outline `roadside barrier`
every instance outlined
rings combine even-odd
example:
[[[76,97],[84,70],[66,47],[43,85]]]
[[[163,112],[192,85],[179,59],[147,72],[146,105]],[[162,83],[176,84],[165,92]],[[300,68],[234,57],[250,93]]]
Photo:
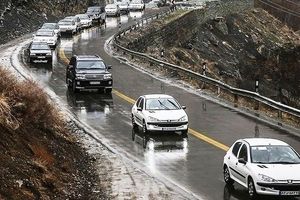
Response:
[[[204,74],[206,73],[201,74],[177,65],[166,62],[150,56],[144,53],[134,51],[126,48],[120,45],[119,41],[123,36],[132,31],[138,28],[146,25],[152,21],[166,16],[173,12],[169,9],[168,11],[149,16],[138,20],[137,19],[135,24],[126,28],[121,29],[113,38],[113,44],[116,49],[123,51],[123,54],[127,54],[131,56],[131,58],[137,57],[144,61],[149,63],[151,66],[155,65],[166,68],[175,72],[181,76],[195,80],[202,83],[202,88],[208,89],[216,94],[221,97],[234,103],[235,108],[236,107],[240,106],[257,111],[261,111],[269,117],[276,120],[278,125],[283,126],[282,122],[297,128],[299,128],[300,124],[300,110],[281,103],[266,97],[259,94],[257,88],[256,92],[245,90],[233,87],[218,80],[209,77]],[[163,49],[160,54],[162,59],[164,54]],[[255,115],[259,117],[258,113]]]

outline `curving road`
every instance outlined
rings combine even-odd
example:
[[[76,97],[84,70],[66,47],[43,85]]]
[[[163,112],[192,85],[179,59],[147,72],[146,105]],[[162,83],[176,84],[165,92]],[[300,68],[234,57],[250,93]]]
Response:
[[[215,103],[198,95],[193,91],[182,86],[178,87],[177,80],[167,79],[158,79],[120,62],[106,53],[104,49],[105,41],[111,37],[118,29],[119,21],[123,27],[133,22],[133,16],[140,17],[145,14],[136,12],[120,18],[107,18],[107,27],[95,27],[84,31],[80,34],[71,38],[62,38],[61,43],[57,50],[57,55],[69,57],[73,54],[99,54],[107,63],[112,65],[115,92],[111,95],[100,94],[93,92],[85,92],[78,94],[68,92],[65,82],[65,57],[55,59],[52,67],[47,67],[42,63],[35,63],[28,68],[37,75],[40,81],[49,85],[64,102],[80,119],[99,131],[100,137],[105,137],[110,144],[114,148],[121,154],[148,168],[154,175],[162,176],[184,188],[199,197],[211,200],[232,200],[236,199],[243,200],[247,199],[247,192],[237,185],[234,191],[226,188],[223,180],[222,163],[225,152],[223,147],[228,148],[236,139],[247,137],[270,137],[280,139],[292,145],[300,153],[300,139],[255,119],[247,116],[234,110]],[[143,149],[138,140],[134,143],[131,139],[131,123],[130,112],[132,100],[145,93],[165,93],[174,96],[182,105],[186,105],[191,127],[188,144],[188,151],[167,151],[151,152]],[[265,197],[262,199],[275,199]],[[210,137],[208,139],[202,136]]]

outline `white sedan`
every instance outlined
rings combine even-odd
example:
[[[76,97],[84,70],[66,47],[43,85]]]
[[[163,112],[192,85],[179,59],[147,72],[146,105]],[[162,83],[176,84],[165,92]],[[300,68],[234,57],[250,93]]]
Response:
[[[155,94],[149,95],[140,96],[137,100],[132,108],[132,121],[133,129],[137,128],[142,130],[145,134],[148,132],[179,132],[182,134],[186,135],[188,131],[188,116],[184,110],[186,106],[181,106],[174,98],[168,95],[160,94]]]
[[[254,198],[257,194],[272,195],[278,195],[282,196],[287,195],[296,196],[300,196],[300,156],[291,146],[279,140],[262,138],[253,138],[249,139],[242,139],[235,142],[225,155],[223,164],[224,180],[226,184],[231,185],[236,182],[248,189],[248,191],[250,198]]]
[[[54,30],[39,29],[36,33],[37,34],[34,34],[33,42],[46,42],[50,47],[55,48],[57,44],[58,38],[57,34],[54,31]]]

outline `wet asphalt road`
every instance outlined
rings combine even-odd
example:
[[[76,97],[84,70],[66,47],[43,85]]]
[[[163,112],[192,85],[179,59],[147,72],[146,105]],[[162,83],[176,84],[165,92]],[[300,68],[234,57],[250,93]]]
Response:
[[[223,158],[225,151],[209,144],[189,134],[188,151],[164,151],[154,152],[144,151],[140,143],[131,141],[131,104],[114,94],[108,95],[95,92],[86,92],[75,94],[68,92],[65,82],[65,64],[56,57],[52,67],[46,66],[40,62],[30,66],[30,70],[38,76],[39,80],[49,85],[64,102],[80,119],[94,128],[109,141],[109,143],[123,155],[140,163],[148,168],[153,174],[162,175],[195,194],[208,200],[231,200],[236,199],[243,200],[247,199],[246,191],[237,185],[235,190],[226,189],[223,179],[222,170]],[[171,85],[165,82],[176,82],[176,80],[161,81],[154,78],[122,63],[106,54],[104,47],[105,41],[118,30],[119,18],[107,18],[107,27],[96,27],[86,30],[72,38],[62,38],[60,46],[56,49],[56,54],[61,48],[69,59],[72,54],[99,54],[107,63],[113,66],[114,89],[134,99],[144,94],[153,93],[165,93],[174,96],[182,105],[186,105],[191,128],[204,134],[228,146],[238,139],[248,137],[270,137],[280,139],[292,145],[300,153],[300,139],[288,134],[249,117],[200,97],[181,88]],[[121,16],[122,27],[133,21],[133,12],[129,17]],[[144,14],[136,12],[135,16],[140,17]],[[275,199],[265,197],[262,199]]]

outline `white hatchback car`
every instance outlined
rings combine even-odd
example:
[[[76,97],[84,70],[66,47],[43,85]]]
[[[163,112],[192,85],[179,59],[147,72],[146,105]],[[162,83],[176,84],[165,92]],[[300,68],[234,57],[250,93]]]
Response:
[[[188,116],[184,110],[186,106],[182,106],[171,96],[163,94],[154,94],[148,95],[140,96],[132,108],[132,124],[134,129],[137,128],[141,129],[145,134],[148,132],[179,132],[182,134],[186,135],[188,131]]]
[[[250,198],[254,198],[257,194],[272,195],[278,195],[282,196],[287,195],[296,196],[300,196],[300,156],[291,146],[279,140],[262,138],[250,138],[248,139],[241,139],[236,141],[227,152],[224,158],[223,166],[224,178],[226,184],[231,185],[236,182],[248,189],[248,191]]]

